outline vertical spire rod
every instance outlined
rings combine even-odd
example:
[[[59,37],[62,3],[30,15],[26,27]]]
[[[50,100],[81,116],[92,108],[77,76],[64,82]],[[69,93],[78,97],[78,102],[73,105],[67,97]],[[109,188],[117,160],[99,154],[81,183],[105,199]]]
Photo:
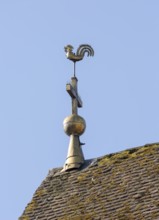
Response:
[[[76,62],[74,62],[74,77],[76,77]]]
[[[78,112],[78,104],[76,96],[75,98],[72,98],[72,114],[76,114],[77,116]],[[77,91],[77,85],[78,79],[76,77],[72,77],[71,80],[71,84],[76,94],[78,94]]]

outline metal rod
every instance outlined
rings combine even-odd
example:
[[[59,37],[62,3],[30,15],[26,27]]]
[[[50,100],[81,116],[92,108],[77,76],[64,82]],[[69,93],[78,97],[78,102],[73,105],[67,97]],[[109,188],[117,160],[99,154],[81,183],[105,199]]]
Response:
[[[75,66],[76,62],[74,62],[74,76],[75,78],[75,73],[76,69]]]
[[[77,98],[78,98],[77,88],[77,78],[74,76],[71,80],[71,84],[74,90],[77,95],[77,97],[74,98],[72,98],[72,114],[76,114],[77,116],[78,112],[78,103]]]

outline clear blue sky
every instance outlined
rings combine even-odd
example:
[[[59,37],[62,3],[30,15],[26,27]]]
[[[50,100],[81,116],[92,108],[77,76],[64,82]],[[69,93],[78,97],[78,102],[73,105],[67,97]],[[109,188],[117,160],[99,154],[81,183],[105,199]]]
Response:
[[[61,166],[65,163],[69,139],[63,131],[63,119],[71,113],[71,101],[65,90],[65,85],[71,78],[73,71],[73,64],[66,59],[63,47],[68,44],[72,44],[76,49],[80,44],[85,43],[91,44],[95,51],[95,58],[86,58],[77,65],[77,76],[79,80],[79,92],[85,105],[78,113],[86,119],[87,127],[85,134],[81,137],[81,141],[87,144],[82,148],[86,159],[97,157],[113,152],[121,151],[125,149],[159,141],[159,0],[110,0],[86,0],[77,1],[71,0],[13,0],[0,0],[0,131],[1,135],[0,142],[0,171],[1,175],[0,188],[1,202],[0,220],[15,220],[19,217],[35,191],[47,174],[49,169]]]

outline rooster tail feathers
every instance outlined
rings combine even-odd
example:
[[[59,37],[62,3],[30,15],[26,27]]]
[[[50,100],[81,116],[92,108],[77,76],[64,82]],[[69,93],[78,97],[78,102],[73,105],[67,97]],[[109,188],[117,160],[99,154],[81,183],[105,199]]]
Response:
[[[87,54],[87,56],[94,56],[94,52],[93,48],[89,45],[85,44],[82,44],[82,46],[81,44],[77,50],[77,54],[78,56],[82,56],[82,58],[85,54],[86,52]]]

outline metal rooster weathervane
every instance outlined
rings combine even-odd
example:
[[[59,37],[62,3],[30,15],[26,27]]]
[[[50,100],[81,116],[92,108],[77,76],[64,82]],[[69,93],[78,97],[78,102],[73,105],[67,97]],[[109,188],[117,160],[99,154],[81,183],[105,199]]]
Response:
[[[86,126],[86,124],[85,119],[78,115],[78,108],[80,108],[83,106],[82,101],[78,93],[78,85],[77,87],[78,80],[76,76],[75,75],[75,66],[76,62],[82,60],[86,52],[87,56],[92,56],[94,55],[94,51],[92,47],[91,46],[86,44],[83,44],[78,47],[76,54],[72,52],[74,46],[68,45],[64,47],[66,54],[67,58],[74,62],[74,75],[71,79],[71,83],[67,83],[66,86],[66,90],[69,94],[71,96],[72,102],[72,114],[65,118],[63,124],[65,133],[69,136],[70,136],[70,140],[69,144],[67,157],[62,171],[60,172],[67,171],[73,169],[77,169],[81,167],[85,160],[84,157],[81,146],[84,145],[80,140],[80,136],[84,133]]]
[[[64,47],[66,53],[66,57],[70,60],[74,62],[74,78],[75,76],[75,65],[77,61],[81,61],[84,57],[85,53],[87,53],[87,56],[94,56],[94,51],[92,47],[90,45],[86,44],[83,44],[79,46],[76,53],[77,54],[73,53],[72,49],[73,51],[73,47],[72,45],[68,45]]]

